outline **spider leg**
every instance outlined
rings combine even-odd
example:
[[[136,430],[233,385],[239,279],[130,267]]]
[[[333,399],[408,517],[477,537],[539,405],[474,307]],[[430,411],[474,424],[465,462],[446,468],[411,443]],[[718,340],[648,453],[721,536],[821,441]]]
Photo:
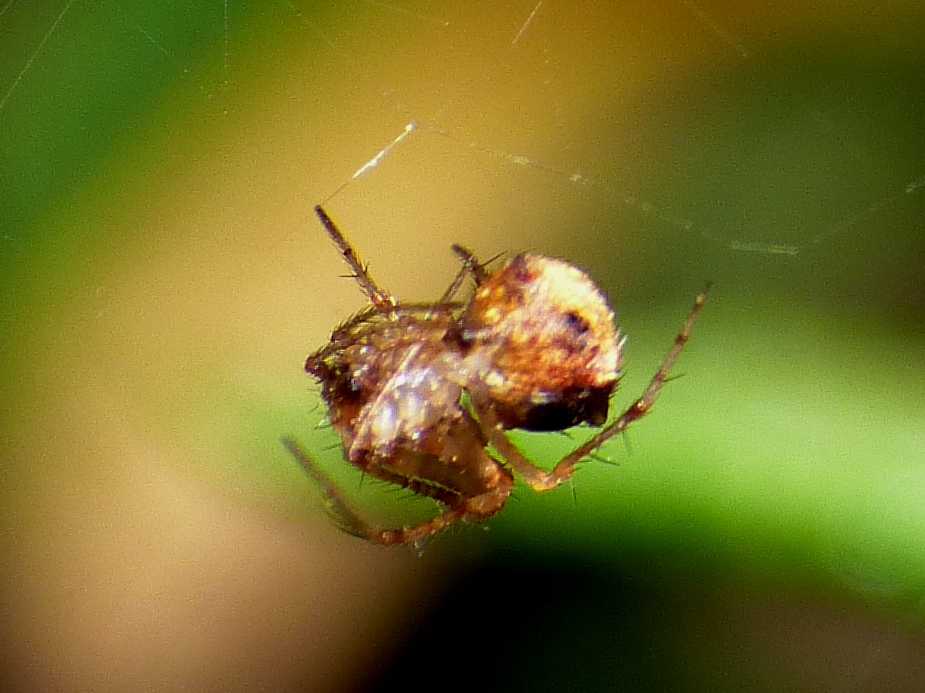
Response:
[[[377,312],[393,314],[399,308],[397,300],[387,291],[383,289],[375,282],[347,239],[321,205],[316,205],[314,210],[329,236],[352,271],[352,275],[357,281],[363,291],[367,295]],[[472,252],[457,244],[452,244],[452,248],[463,264],[456,276],[435,307],[451,303],[454,295],[468,274],[472,274],[477,284],[482,283],[488,275],[485,269],[485,265],[480,263]]]
[[[438,313],[449,313],[462,307],[464,303],[453,301],[441,301],[435,302],[397,302],[392,310],[396,317]],[[371,321],[379,312],[373,305],[362,310],[340,325],[332,332],[331,341],[335,342],[344,337],[349,336],[352,328],[361,323]]]
[[[396,545],[409,544],[419,547],[428,539],[471,514],[462,506],[452,507],[431,519],[415,526],[391,529],[384,529],[373,526],[365,520],[348,505],[337,487],[317,466],[297,442],[289,438],[283,438],[283,444],[320,488],[328,514],[339,528],[349,534],[381,545]],[[391,481],[410,487],[412,491],[421,492],[397,477]]]
[[[310,373],[316,374],[323,371],[324,360],[330,355],[342,349],[345,343],[351,343],[351,331],[359,324],[370,321],[381,313],[375,306],[370,306],[359,312],[336,328],[330,337],[329,342],[308,356],[305,365],[305,370]],[[406,302],[396,303],[391,312],[391,317],[413,316],[422,314],[426,317],[431,318],[438,314],[450,314],[464,306],[459,302],[450,301],[433,303],[427,302]]]
[[[314,210],[329,236],[350,268],[360,287],[378,311],[392,314],[397,303],[396,299],[388,292],[377,285],[369,273],[366,266],[361,263],[354,249],[334,222],[320,205],[316,205]]]
[[[437,303],[442,304],[450,303],[465,279],[467,275],[471,274],[477,285],[482,283],[487,276],[484,264],[480,263],[472,252],[462,246],[454,243],[451,248],[461,261],[462,265],[451,283],[447,288]]]
[[[672,346],[641,396],[615,420],[586,442],[561,459],[549,473],[528,460],[508,439],[490,406],[477,406],[480,425],[485,436],[498,451],[535,491],[547,491],[555,488],[571,477],[578,463],[596,451],[607,441],[626,430],[629,425],[643,417],[652,409],[674,365],[689,339],[692,328],[704,306],[710,285],[696,297],[694,304]]]

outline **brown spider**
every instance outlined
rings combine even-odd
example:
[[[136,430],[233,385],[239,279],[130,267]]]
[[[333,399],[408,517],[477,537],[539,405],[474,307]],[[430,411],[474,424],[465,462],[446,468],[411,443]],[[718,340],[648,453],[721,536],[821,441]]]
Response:
[[[536,491],[549,491],[570,478],[578,463],[651,410],[707,298],[705,289],[697,298],[673,345],[640,398],[600,432],[559,461],[549,473],[533,464],[506,438],[505,429],[518,428],[536,431],[561,430],[583,422],[600,427],[607,420],[609,400],[619,383],[624,342],[605,297],[585,273],[562,260],[531,254],[520,254],[492,273],[463,246],[451,246],[463,263],[460,271],[436,303],[403,303],[376,284],[339,229],[319,205],[314,209],[372,305],[335,329],[329,343],[309,356],[304,368],[320,382],[332,425],[341,437],[346,458],[365,473],[433,498],[445,508],[439,515],[416,526],[385,530],[369,524],[347,505],[338,490],[293,439],[282,441],[320,487],[328,509],[340,528],[356,536],[385,545],[418,544],[460,520],[483,521],[503,509],[513,487],[512,468]],[[473,297],[463,304],[453,297],[470,274],[476,285]],[[489,444],[497,451],[501,461],[485,450]]]

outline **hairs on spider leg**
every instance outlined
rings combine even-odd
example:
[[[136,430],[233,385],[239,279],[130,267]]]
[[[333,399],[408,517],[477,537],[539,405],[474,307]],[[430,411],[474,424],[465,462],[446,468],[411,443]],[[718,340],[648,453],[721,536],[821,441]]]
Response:
[[[431,498],[417,494],[413,491],[407,488],[400,487],[396,490],[396,494],[400,502],[420,502],[433,500]]]
[[[504,250],[496,254],[488,259],[481,263],[480,263],[483,268],[495,262],[507,254]]]
[[[366,473],[366,471],[361,469],[360,472],[360,477],[358,482],[360,486],[357,488],[364,486],[375,489],[381,489],[385,492],[392,493],[396,493],[401,491],[403,487],[396,487],[390,482]]]
[[[403,488],[404,493],[400,494],[399,497],[402,501],[421,503],[435,502],[439,507],[443,507],[439,502],[434,499],[424,495],[419,494],[412,490],[407,488]]]
[[[477,272],[483,273],[487,267],[506,255],[507,255],[507,251],[501,251],[484,261],[476,263]],[[457,244],[453,244],[453,249],[458,253],[462,250],[466,255],[469,252]],[[473,278],[477,278],[477,276]]]
[[[593,452],[588,455],[589,459],[612,466],[619,466],[619,463],[608,457],[601,454],[597,452]]]
[[[416,554],[419,559],[423,557],[423,553],[428,543],[432,539],[432,535],[428,537],[424,537],[414,540],[412,544]]]
[[[632,436],[628,435],[629,429],[627,429],[622,432],[621,436],[624,446],[626,450],[627,456],[632,456],[634,451],[632,441]]]
[[[362,533],[359,529],[352,525],[347,519],[342,516],[335,506],[327,502],[323,502],[323,508],[325,513],[336,527],[349,535],[359,538],[365,538],[366,535]]]

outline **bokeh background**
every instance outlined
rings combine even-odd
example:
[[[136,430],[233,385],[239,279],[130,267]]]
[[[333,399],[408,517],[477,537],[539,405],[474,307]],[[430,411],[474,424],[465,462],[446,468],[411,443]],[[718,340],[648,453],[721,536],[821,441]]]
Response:
[[[925,13],[920,2],[759,4],[702,0],[667,3],[479,3],[388,0],[174,3],[2,0],[0,11],[0,249],[3,372],[0,644],[3,690],[357,690],[419,685],[542,690],[920,690],[925,672],[925,84]],[[295,435],[361,506],[383,522],[409,522],[432,514],[433,505],[367,482],[342,462],[302,359],[363,301],[310,212],[322,199],[387,288],[410,300],[436,297],[457,267],[448,244],[460,241],[484,257],[527,249],[568,258],[588,270],[611,296],[628,337],[628,372],[616,403],[625,405],[644,387],[705,279],[716,282],[710,303],[656,412],[604,451],[618,466],[589,462],[569,487],[540,497],[525,489],[486,527],[467,527],[432,542],[423,553],[368,546],[331,527],[315,490],[278,443],[281,435]],[[588,432],[513,436],[529,454],[550,464]],[[412,123],[418,126],[363,176],[351,177]]]

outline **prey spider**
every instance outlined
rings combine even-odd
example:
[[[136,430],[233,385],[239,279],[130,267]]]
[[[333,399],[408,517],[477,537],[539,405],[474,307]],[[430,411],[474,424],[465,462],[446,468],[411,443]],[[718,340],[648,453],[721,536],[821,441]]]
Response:
[[[698,296],[672,346],[641,396],[628,409],[547,471],[533,464],[506,438],[505,429],[557,431],[582,423],[601,427],[608,418],[609,401],[620,380],[624,341],[605,297],[585,273],[565,261],[534,254],[519,254],[492,272],[462,245],[451,246],[461,261],[461,269],[437,302],[404,303],[378,285],[330,216],[318,205],[315,212],[371,304],[334,330],[329,342],[306,358],[305,370],[319,381],[332,426],[340,434],[346,459],[367,474],[435,499],[443,512],[415,526],[387,529],[370,524],[346,503],[340,492],[294,439],[282,441],[322,491],[328,511],[343,531],[383,545],[419,544],[459,521],[482,521],[502,510],[513,488],[513,470],[535,491],[549,491],[569,479],[580,462],[652,409],[705,303],[706,289]],[[474,295],[465,303],[454,298],[468,276],[475,281]]]

